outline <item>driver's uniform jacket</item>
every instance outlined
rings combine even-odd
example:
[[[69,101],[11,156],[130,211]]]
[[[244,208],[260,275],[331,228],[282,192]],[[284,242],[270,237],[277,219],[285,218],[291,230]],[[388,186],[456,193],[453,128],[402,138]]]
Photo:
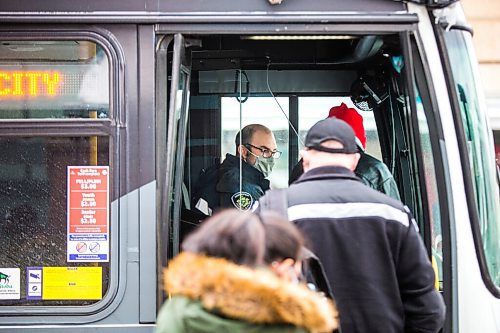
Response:
[[[288,201],[288,217],[303,231],[310,246],[323,264],[339,310],[342,333],[365,332],[438,332],[444,321],[444,304],[442,298],[434,287],[435,277],[429,258],[410,212],[402,203],[366,186],[350,170],[340,167],[327,166],[312,169],[304,174],[287,189]]]
[[[247,201],[244,207],[240,207],[244,210],[250,209],[254,202],[260,198],[270,187],[270,183],[259,170],[244,161],[240,162],[240,158],[230,154],[226,154],[225,160],[219,165],[215,165],[202,172],[197,185],[194,190],[193,205],[196,205],[197,201],[201,198],[207,202],[210,209],[214,211],[223,208],[239,208],[237,199],[240,193],[240,164],[242,169],[241,174],[241,190],[244,196]]]

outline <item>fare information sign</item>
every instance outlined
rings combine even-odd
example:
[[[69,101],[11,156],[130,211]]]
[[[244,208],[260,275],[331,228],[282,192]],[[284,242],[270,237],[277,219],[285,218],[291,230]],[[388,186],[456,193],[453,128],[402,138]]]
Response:
[[[67,225],[67,262],[109,262],[109,166],[68,166]]]

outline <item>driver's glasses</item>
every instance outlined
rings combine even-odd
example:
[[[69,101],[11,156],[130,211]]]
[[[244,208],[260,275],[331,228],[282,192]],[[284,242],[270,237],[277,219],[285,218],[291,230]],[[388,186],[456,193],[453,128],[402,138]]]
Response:
[[[256,149],[260,151],[261,151],[263,157],[266,158],[270,158],[272,157],[276,159],[280,158],[282,152],[277,150],[273,151],[266,148],[258,147],[248,143],[244,145],[250,150],[249,147]]]

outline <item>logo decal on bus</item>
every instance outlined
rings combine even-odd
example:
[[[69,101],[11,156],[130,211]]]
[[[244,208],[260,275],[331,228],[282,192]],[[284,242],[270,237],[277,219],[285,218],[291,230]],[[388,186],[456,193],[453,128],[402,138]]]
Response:
[[[10,275],[5,274],[1,272],[0,273],[0,283],[4,284],[8,284],[9,282]]]

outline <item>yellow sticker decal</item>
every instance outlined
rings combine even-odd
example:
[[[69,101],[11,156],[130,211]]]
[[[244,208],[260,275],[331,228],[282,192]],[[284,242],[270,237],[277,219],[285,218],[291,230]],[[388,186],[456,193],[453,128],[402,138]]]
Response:
[[[102,299],[102,267],[43,267],[43,273],[42,300],[95,300]]]

